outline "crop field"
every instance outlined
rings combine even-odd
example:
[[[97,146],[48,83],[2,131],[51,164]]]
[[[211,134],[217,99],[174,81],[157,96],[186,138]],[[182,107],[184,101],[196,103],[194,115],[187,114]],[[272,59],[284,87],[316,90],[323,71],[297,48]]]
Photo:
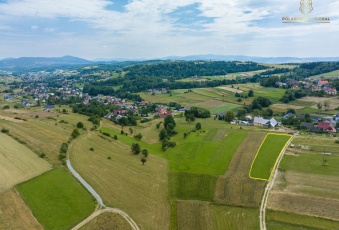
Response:
[[[0,194],[0,229],[13,229],[32,230],[30,229],[42,230],[43,228],[33,215],[31,211],[25,203],[16,189],[12,189]]]
[[[29,149],[25,146],[16,141],[9,136],[2,133],[0,133],[0,192],[2,192],[12,187],[17,184],[39,175],[51,169],[51,165],[39,157]]]
[[[220,133],[218,129],[210,129],[205,132],[198,132],[190,134],[183,143],[179,143],[175,148],[167,150],[167,155],[171,171],[199,173],[217,175],[223,175],[225,172],[237,148],[242,142],[247,135],[246,131],[235,130],[228,129],[222,138],[219,137]]]
[[[335,70],[337,71],[333,71],[331,72],[325,73],[318,75],[311,76],[310,78],[315,79],[317,79],[323,77],[327,79],[336,78],[338,78],[339,76],[339,70]]]
[[[110,212],[106,212],[99,215],[82,227],[81,226],[80,230],[112,230],[110,229],[119,230],[133,230],[130,224],[119,214]]]
[[[182,172],[169,172],[169,196],[172,198],[187,200],[191,200],[212,201],[213,199],[216,184],[217,176],[213,175]]]
[[[282,212],[278,211],[268,210],[266,216],[267,214],[267,225],[268,229],[276,230],[287,229],[285,230],[292,229],[301,229],[299,230],[308,229],[319,229],[323,230],[332,229],[338,229],[339,225],[339,222],[334,221],[321,218],[307,216],[303,215],[299,215],[294,213]]]
[[[175,229],[198,229],[205,230],[226,229],[230,230],[243,229],[259,229],[259,211],[255,209],[234,207],[214,204],[206,202],[196,201],[177,201],[176,209],[177,217],[177,225]]]
[[[123,135],[119,135],[119,140],[114,140],[105,136],[102,138],[93,132],[82,137],[75,142],[71,150],[71,158],[73,166],[80,174],[100,195],[108,206],[121,209],[129,214],[141,229],[169,229],[170,209],[168,201],[168,166],[166,160],[150,154],[147,158],[147,162],[143,166],[140,160],[142,156],[131,154],[130,145],[127,145],[121,141],[128,141],[134,139],[125,136],[126,139],[122,140]],[[89,150],[93,147],[93,151]]]
[[[257,153],[250,170],[250,177],[253,179],[265,180],[269,180],[278,158],[284,148],[291,137],[291,135],[282,135],[269,133],[265,138]]]
[[[249,171],[257,150],[265,137],[266,133],[258,132],[250,132],[243,141],[237,149],[235,153],[225,174],[225,175],[219,177],[217,181],[216,189],[214,198],[214,202],[230,205],[248,207],[258,208],[261,200],[265,184],[263,181],[253,180],[248,177],[248,173]]]
[[[74,226],[92,213],[95,207],[94,198],[64,169],[58,168],[28,181],[17,186],[17,188],[27,204],[30,208],[37,219],[45,229],[69,229]]]

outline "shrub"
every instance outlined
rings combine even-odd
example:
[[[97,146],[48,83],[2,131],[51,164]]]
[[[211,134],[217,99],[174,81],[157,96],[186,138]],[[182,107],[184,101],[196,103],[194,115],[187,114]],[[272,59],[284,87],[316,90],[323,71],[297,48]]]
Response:
[[[338,144],[339,144],[339,140],[335,140],[335,143]]]
[[[4,133],[9,133],[9,129],[3,128],[2,128],[1,132]]]
[[[94,151],[94,148],[92,147],[91,146],[90,151]]]

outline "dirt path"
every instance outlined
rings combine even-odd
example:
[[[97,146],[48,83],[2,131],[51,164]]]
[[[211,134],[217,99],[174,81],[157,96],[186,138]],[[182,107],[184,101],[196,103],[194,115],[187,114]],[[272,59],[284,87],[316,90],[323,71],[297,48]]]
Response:
[[[93,213],[83,221],[73,228],[71,229],[73,230],[77,230],[79,229],[96,217],[103,213],[108,212],[116,213],[121,215],[130,225],[133,229],[134,230],[139,230],[139,228],[136,223],[135,223],[131,217],[130,217],[124,212],[119,209],[106,207],[106,208],[99,210],[98,210]]]
[[[67,153],[67,166],[70,171],[80,182],[96,199],[100,205],[100,207],[103,207],[104,209],[97,210],[93,213],[87,218],[72,229],[73,230],[79,229],[91,220],[97,216],[105,212],[113,212],[119,214],[130,224],[133,229],[134,230],[139,230],[138,226],[130,216],[126,213],[119,209],[108,207],[104,204],[102,199],[98,193],[84,180],[76,170],[72,167],[70,157],[70,151],[72,148],[75,141],[79,141],[79,139],[84,138],[87,134],[88,136],[88,132],[70,143]],[[100,125],[99,129],[101,127],[101,123],[100,121]]]
[[[295,134],[294,134],[287,144],[283,150],[282,154],[279,155],[278,161],[274,170],[274,172],[273,176],[267,185],[265,189],[263,197],[261,202],[260,211],[260,217],[259,215],[260,223],[260,230],[266,230],[266,221],[265,223],[266,215],[266,208],[269,195],[269,193],[271,190],[274,184],[275,179],[278,173],[278,169],[281,161],[285,153],[286,149],[287,149],[297,133]]]

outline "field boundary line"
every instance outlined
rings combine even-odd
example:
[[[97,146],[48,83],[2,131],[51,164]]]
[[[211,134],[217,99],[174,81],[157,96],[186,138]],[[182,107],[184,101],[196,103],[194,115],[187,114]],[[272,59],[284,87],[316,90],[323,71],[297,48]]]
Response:
[[[269,181],[264,191],[264,194],[261,202],[259,218],[260,224],[260,230],[266,230],[266,208],[268,200],[269,192],[270,192],[272,188],[278,171],[278,167],[277,167],[280,163],[282,159],[288,145],[289,144],[290,144],[295,136],[295,134],[293,135],[291,135],[291,137],[286,143],[281,153],[277,159],[277,161],[273,169],[274,173],[273,178],[271,181]]]
[[[249,177],[252,179],[257,180],[267,181],[266,182],[270,181],[271,178],[278,161],[278,160],[283,152],[286,146],[289,142],[293,136],[289,134],[270,133],[269,133],[267,133],[258,150],[256,154],[254,159],[253,159],[249,173]],[[269,135],[284,136],[290,136],[290,137],[285,144],[278,156],[275,162],[273,167],[272,168],[270,175],[268,179],[260,178],[255,177],[251,176],[252,168],[257,157],[262,147],[262,146],[266,140]]]

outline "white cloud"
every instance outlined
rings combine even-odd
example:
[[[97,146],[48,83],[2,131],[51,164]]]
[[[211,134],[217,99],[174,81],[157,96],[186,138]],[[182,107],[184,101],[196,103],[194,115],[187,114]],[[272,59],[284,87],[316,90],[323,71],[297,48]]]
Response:
[[[32,25],[31,28],[33,30],[37,30],[39,27],[40,26]]]

